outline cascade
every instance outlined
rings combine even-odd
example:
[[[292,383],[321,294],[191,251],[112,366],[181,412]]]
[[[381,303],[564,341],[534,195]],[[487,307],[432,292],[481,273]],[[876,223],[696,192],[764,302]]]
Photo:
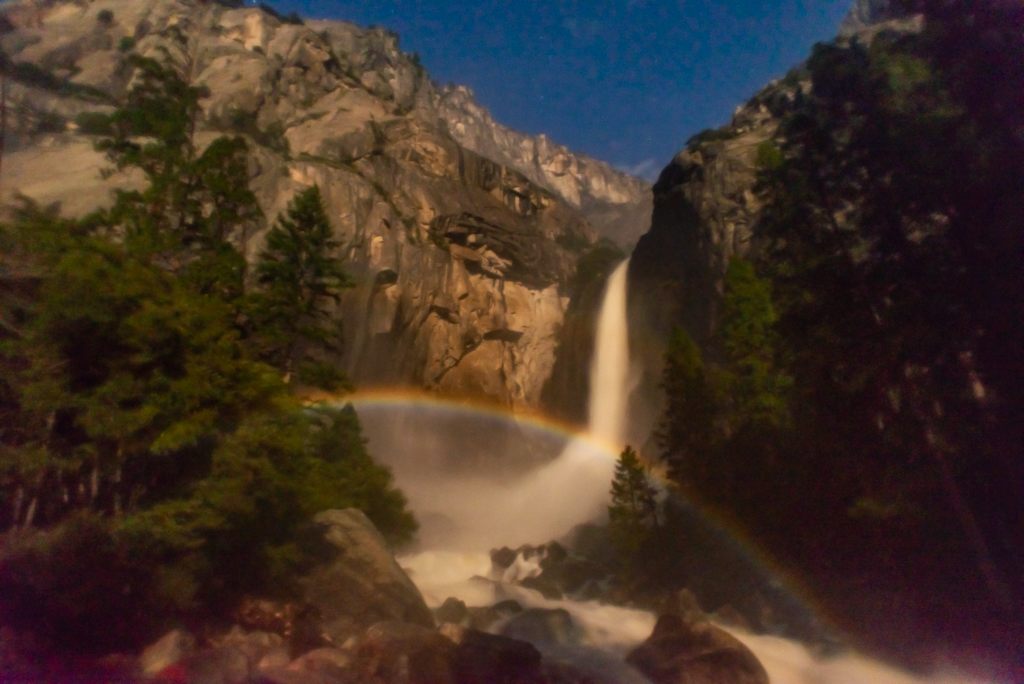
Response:
[[[625,441],[626,413],[631,386],[627,320],[628,260],[618,265],[608,280],[596,324],[594,354],[590,364],[587,433],[570,440],[554,460],[512,479],[485,473],[453,473],[421,459],[409,459],[408,454],[445,450],[441,443],[430,441],[439,429],[436,416],[426,415],[422,434],[405,442],[386,442],[397,437],[391,415],[374,430],[374,414],[356,405],[369,428],[372,449],[389,463],[423,525],[421,550],[399,559],[432,607],[437,607],[450,597],[460,598],[469,606],[488,606],[512,598],[525,607],[566,610],[581,634],[577,643],[533,643],[548,659],[574,664],[598,684],[643,684],[648,680],[623,661],[626,654],[642,642],[652,631],[656,615],[646,611],[572,599],[549,599],[515,582],[541,573],[537,559],[519,555],[513,565],[496,575],[488,551],[494,547],[544,543],[564,537],[574,526],[600,518],[606,511],[616,456]],[[830,658],[820,657],[803,644],[776,636],[750,634],[729,628],[763,663],[773,684],[936,684],[968,681],[957,677],[919,678],[853,653]]]
[[[623,446],[625,432],[626,410],[629,391],[629,364],[627,302],[628,270],[628,259],[617,266],[610,277],[604,295],[596,326],[594,353],[590,370],[590,387],[588,403],[588,432],[618,449]]]
[[[496,546],[542,543],[563,537],[576,526],[605,516],[616,457],[622,446],[630,376],[626,320],[627,261],[618,266],[609,279],[597,320],[594,355],[591,363],[588,431],[570,440],[553,459],[525,473],[504,476],[485,468],[470,472],[444,467],[437,455],[446,453],[443,423],[423,409],[401,416],[414,424],[407,430],[394,431],[396,416],[386,416],[376,430],[378,418],[370,407],[356,406],[367,427],[374,453],[391,467],[421,522],[420,540],[434,551],[448,551],[486,553]],[[422,420],[420,429],[415,429],[415,420]]]

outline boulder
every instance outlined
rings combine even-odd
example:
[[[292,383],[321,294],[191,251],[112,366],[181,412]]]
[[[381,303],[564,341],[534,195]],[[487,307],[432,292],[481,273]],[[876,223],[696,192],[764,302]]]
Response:
[[[677,616],[687,623],[693,623],[707,621],[707,616],[695,594],[691,590],[684,588],[669,596],[661,603],[659,614]]]
[[[501,635],[534,643],[540,642],[558,644],[574,644],[580,642],[580,631],[573,621],[568,611],[561,609],[551,609],[532,608],[525,610],[509,620],[501,629]]]
[[[364,684],[356,675],[347,673],[340,677],[334,677],[318,673],[301,672],[279,667],[265,670],[252,680],[254,684]]]
[[[145,649],[139,657],[139,668],[145,676],[153,676],[179,661],[195,649],[196,640],[190,633],[180,630],[173,630]]]
[[[523,611],[523,606],[517,601],[513,599],[506,599],[493,605],[492,608],[500,614],[505,615],[510,615],[517,614]]]
[[[516,561],[516,552],[507,546],[490,551],[490,556],[493,568],[497,570],[504,570],[510,567]]]
[[[585,672],[577,667],[566,663],[556,662],[545,662],[543,666],[544,680],[545,684],[595,684],[595,680]]]
[[[547,682],[542,666],[541,655],[534,646],[527,642],[460,627],[452,624],[446,624],[441,627],[441,633],[457,645],[454,657],[454,669],[457,680],[460,684],[543,684]]]
[[[538,576],[528,577],[521,580],[519,584],[524,587],[537,591],[546,599],[559,600],[563,598],[562,592],[557,582],[546,574]]]
[[[257,663],[257,670],[261,671],[272,670],[278,668],[285,668],[291,661],[289,650],[283,646],[274,648],[264,654]]]
[[[500,620],[510,617],[523,611],[522,607],[517,601],[509,599],[500,602],[488,607],[473,607],[468,609],[468,622],[470,627],[474,629],[486,631],[493,625]]]
[[[465,603],[462,601],[453,597],[448,597],[440,607],[435,610],[435,617],[439,623],[448,623],[461,624],[469,618],[469,612]]]
[[[754,632],[754,628],[748,619],[734,607],[730,604],[725,604],[720,607],[712,614],[711,618],[716,622],[748,632]]]
[[[749,649],[725,631],[706,622],[689,623],[677,615],[664,615],[659,618],[651,636],[627,656],[627,662],[638,669],[656,684],[769,684],[768,676],[764,668]]]
[[[186,682],[190,684],[247,684],[253,671],[249,658],[242,650],[234,646],[221,646],[193,652],[161,671],[157,676],[158,682]]]
[[[356,652],[353,669],[361,682],[379,682],[389,684],[458,684],[458,679],[454,670],[456,646],[453,642],[433,629],[414,624],[389,621],[373,625],[366,632]]]
[[[309,652],[298,658],[287,666],[288,671],[301,674],[313,680],[324,680],[332,682],[341,682],[358,681],[354,668],[354,654],[336,648],[320,648]]]
[[[321,527],[327,546],[325,561],[311,571],[301,582],[305,602],[319,613],[324,634],[335,644],[341,644],[349,637],[378,622],[385,621],[407,622],[426,627],[434,627],[433,617],[421,594],[395,560],[383,538],[366,516],[356,509],[326,511],[315,516],[315,523]]]
[[[287,654],[282,635],[260,631],[246,632],[237,626],[223,636],[213,642],[215,646],[232,647],[246,655],[252,669],[257,668],[264,657],[274,652]],[[281,661],[279,654],[275,662]]]

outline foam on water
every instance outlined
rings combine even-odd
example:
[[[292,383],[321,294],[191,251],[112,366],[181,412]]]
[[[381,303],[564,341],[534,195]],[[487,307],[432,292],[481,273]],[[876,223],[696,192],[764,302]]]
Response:
[[[539,558],[520,554],[509,568],[494,571],[488,550],[501,545],[516,546],[558,539],[578,524],[600,518],[607,508],[609,486],[614,470],[613,452],[622,446],[630,381],[626,307],[628,261],[621,263],[611,275],[599,313],[590,375],[589,438],[574,439],[555,460],[515,478],[433,472],[432,468],[409,468],[407,462],[392,463],[399,485],[408,493],[412,507],[424,521],[443,520],[444,534],[432,534],[426,550],[399,559],[430,605],[436,607],[452,596],[472,607],[485,607],[510,598],[527,608],[567,610],[579,632],[578,643],[534,643],[548,658],[573,664],[601,684],[641,684],[648,680],[623,661],[626,654],[649,637],[656,621],[653,612],[589,601],[547,599],[537,592],[512,583],[540,573]],[[800,643],[774,636],[750,634],[729,628],[729,632],[746,645],[764,665],[773,684],[954,684],[980,681],[954,675],[920,678],[854,653],[822,658]],[[613,445],[613,450],[595,447],[595,442]]]
[[[439,606],[447,597],[457,597],[470,606],[488,606],[505,599],[514,599],[526,608],[563,609],[569,612],[575,624],[581,631],[581,644],[570,647],[558,644],[535,644],[546,654],[589,669],[588,663],[600,663],[599,671],[609,673],[610,661],[603,659],[594,660],[598,651],[619,661],[651,634],[657,617],[651,612],[589,601],[547,599],[538,592],[505,582],[493,575],[489,555],[482,553],[457,553],[428,551],[399,559],[431,606]],[[776,636],[752,634],[723,625],[719,625],[747,646],[764,666],[773,684],[983,684],[983,680],[955,673],[939,674],[927,677],[909,674],[891,666],[854,653],[849,653],[828,657],[817,655],[803,644]],[[631,668],[616,667],[614,681],[647,681]],[[518,569],[522,573],[530,561],[525,561]]]

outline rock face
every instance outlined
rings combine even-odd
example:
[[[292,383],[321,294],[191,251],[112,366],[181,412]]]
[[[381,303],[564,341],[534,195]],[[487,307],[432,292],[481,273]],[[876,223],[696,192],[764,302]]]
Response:
[[[644,373],[630,408],[634,443],[643,444],[660,413],[660,385],[664,345],[674,326],[683,326],[699,344],[710,337],[723,291],[723,278],[732,257],[748,257],[756,247],[751,236],[762,205],[756,191],[758,151],[778,130],[779,116],[798,89],[809,86],[796,71],[784,81],[771,84],[738,111],[729,125],[694,137],[662,172],[654,188],[655,203],[650,231],[641,238],[631,258],[629,280],[630,349]]]
[[[542,135],[530,136],[507,128],[494,121],[489,112],[476,102],[471,91],[463,86],[449,86],[435,92],[437,110],[445,121],[452,136],[465,147],[517,170],[533,182],[556,194],[572,206],[581,210],[600,235],[625,248],[631,247],[648,228],[651,208],[651,189],[648,183],[617,170],[605,163],[573,152]]]
[[[316,516],[315,523],[322,528],[324,539],[329,547],[325,561],[302,580],[304,602],[319,612],[324,632],[333,642],[340,644],[359,630],[381,621],[393,620],[433,628],[434,620],[420,593],[397,563],[377,530],[365,515],[357,509],[324,511]]]
[[[840,27],[840,34],[852,34],[871,25],[888,18],[891,10],[892,0],[856,0]]]
[[[631,210],[646,193],[643,183],[548,143],[505,131],[466,98],[437,91],[415,59],[399,51],[397,36],[382,29],[364,29],[342,22],[290,22],[261,9],[203,0],[95,0],[18,0],[5,4],[0,46],[14,64],[31,65],[10,87],[7,145],[0,184],[5,202],[18,191],[43,203],[61,202],[65,214],[78,215],[110,202],[110,189],[138,181],[122,174],[103,179],[99,172],[108,165],[75,122],[81,113],[105,110],[126,92],[132,75],[122,62],[127,52],[168,59],[191,82],[209,89],[195,139],[201,146],[222,133],[244,135],[250,143],[250,183],[267,218],[262,229],[243,241],[248,258],[258,256],[267,227],[298,190],[319,183],[348,267],[359,285],[346,293],[337,311],[347,342],[341,363],[359,385],[408,384],[447,394],[473,396],[512,406],[535,406],[551,370],[577,258],[597,236],[584,217]],[[470,108],[472,122],[457,113]]]
[[[771,87],[738,111],[729,126],[697,136],[673,160],[662,172],[654,188],[655,204],[651,229],[637,244],[630,266],[630,283],[639,293],[656,283],[685,283],[683,321],[697,338],[705,338],[710,331],[715,301],[722,293],[722,279],[731,258],[748,256],[752,248],[752,228],[762,204],[755,193],[758,147],[774,136],[779,123],[771,108],[775,100],[790,97],[792,91],[780,85]]]
[[[843,37],[857,36],[861,41],[869,40],[881,30],[913,31],[920,30],[922,23],[921,16],[908,16],[900,12],[896,4],[891,0],[857,0],[840,26],[839,35]]]
[[[688,623],[678,616],[661,616],[651,636],[628,655],[627,661],[641,671],[656,684],[769,684],[768,675],[759,661],[744,645],[724,631],[708,623]]]
[[[729,125],[694,136],[662,172],[653,189],[654,201],[651,228],[639,241],[631,257],[629,282],[630,342],[633,357],[644,372],[630,408],[632,443],[643,444],[649,439],[661,410],[660,384],[665,342],[674,326],[681,326],[701,345],[711,336],[723,290],[723,277],[732,257],[752,257],[758,248],[752,235],[762,207],[757,188],[759,150],[775,138],[782,117],[799,92],[811,89],[810,78],[801,64],[783,79],[772,82],[736,111]],[[921,16],[898,15],[890,0],[857,0],[841,29],[839,41],[855,39],[868,44],[880,31],[917,32],[923,25]]]

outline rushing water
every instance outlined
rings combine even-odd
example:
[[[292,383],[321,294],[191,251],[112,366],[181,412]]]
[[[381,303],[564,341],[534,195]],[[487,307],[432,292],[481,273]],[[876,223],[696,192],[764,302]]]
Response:
[[[596,683],[639,684],[648,681],[622,658],[651,634],[656,618],[650,612],[587,601],[548,599],[514,582],[540,573],[538,561],[519,556],[513,566],[496,574],[491,565],[489,549],[505,545],[537,544],[560,538],[578,524],[598,519],[605,513],[616,452],[622,447],[630,382],[626,308],[628,262],[621,263],[612,274],[607,285],[597,323],[594,356],[591,362],[588,436],[571,440],[557,458],[527,473],[514,476],[484,472],[470,474],[444,469],[428,451],[445,451],[439,417],[421,406],[413,409],[423,435],[416,434],[415,421],[405,423],[406,430],[394,430],[394,416],[361,411],[375,452],[390,464],[423,525],[423,550],[400,559],[431,606],[438,606],[448,597],[460,598],[469,606],[489,606],[508,598],[528,607],[568,610],[579,633],[571,643],[534,643],[549,658],[571,663],[588,673]],[[972,681],[954,675],[922,679],[853,653],[829,658],[818,657],[803,644],[775,636],[750,634],[730,629],[763,663],[773,684],[932,684]]]
[[[597,438],[607,442],[617,448],[621,447],[624,440],[629,388],[630,362],[628,340],[627,295],[629,261],[625,260],[610,275],[596,325],[594,356],[591,363],[588,431]]]

